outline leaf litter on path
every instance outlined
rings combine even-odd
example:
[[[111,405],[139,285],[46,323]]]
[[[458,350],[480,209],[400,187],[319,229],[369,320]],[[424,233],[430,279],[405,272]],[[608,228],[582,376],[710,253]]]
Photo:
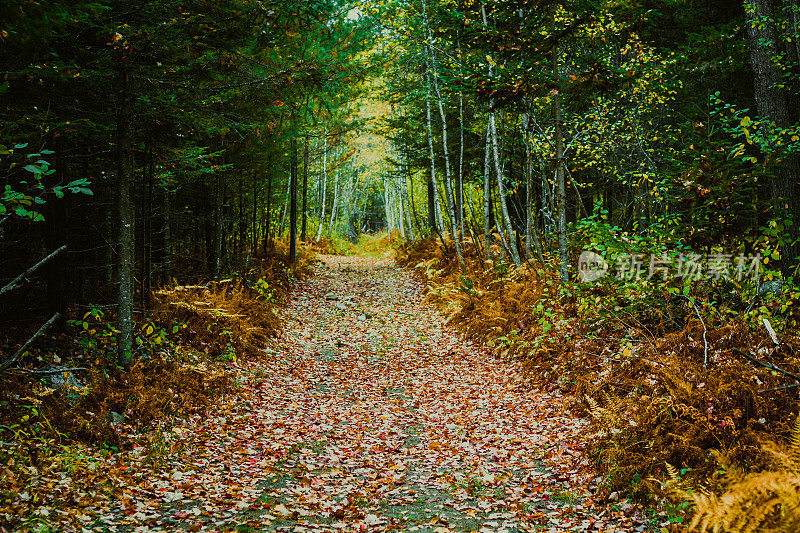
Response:
[[[586,422],[564,414],[559,393],[539,391],[526,383],[514,363],[499,360],[444,325],[444,319],[422,299],[422,283],[387,259],[324,256],[316,276],[298,285],[283,314],[284,331],[260,360],[233,364],[242,385],[235,395],[225,398],[213,409],[180,422],[166,435],[166,461],[157,467],[144,463],[141,448],[118,454],[108,466],[114,487],[107,501],[69,512],[77,529],[115,531],[474,531],[629,532],[648,528],[632,505],[619,501],[612,509],[596,505],[592,496],[598,484],[577,436]]]

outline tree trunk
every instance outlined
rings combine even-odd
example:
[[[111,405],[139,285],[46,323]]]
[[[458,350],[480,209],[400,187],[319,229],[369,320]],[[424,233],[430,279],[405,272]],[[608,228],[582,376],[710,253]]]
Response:
[[[484,234],[484,241],[486,261],[492,261],[491,238],[491,219],[492,215],[491,198],[490,158],[490,134],[488,124],[487,125],[485,140],[484,174],[483,193]]]
[[[437,99],[438,109],[442,125],[442,142],[445,167],[445,179],[444,183],[446,200],[451,229],[451,234],[454,240],[457,257],[463,274],[467,273],[461,251],[456,214],[455,195],[454,195],[450,162],[447,131],[447,118],[444,110],[441,92],[439,87],[435,53],[433,49],[433,40],[426,12],[426,1],[422,1],[424,22],[427,30],[428,43],[427,48],[430,64],[430,74],[427,78],[428,86],[426,91],[430,92],[431,76],[433,80],[433,86]]]
[[[431,111],[430,96],[430,73],[426,65],[426,70],[425,74],[426,80],[426,122],[431,172],[428,184],[428,199],[429,225],[433,231],[441,236],[440,231],[442,224],[442,220],[441,209],[438,194],[438,190],[435,167],[435,154],[433,140]]]
[[[272,178],[268,176],[267,185],[267,198],[266,205],[265,226],[263,248],[265,257],[270,242],[272,237],[271,228],[272,191]]]
[[[531,243],[534,243],[537,258],[543,268],[545,265],[538,232],[536,225],[535,202],[535,192],[533,188],[533,165],[530,144],[529,134],[530,130],[529,125],[529,117],[526,113],[523,117],[523,139],[526,150],[524,172],[525,176],[526,190],[525,223],[526,223],[525,242],[525,253],[527,258],[532,257]]]
[[[297,203],[298,197],[297,182],[298,166],[296,141],[293,137],[291,141],[290,187],[290,236],[289,263],[292,264],[296,262],[297,250]]]
[[[302,191],[302,208],[301,235],[300,239],[302,243],[306,241],[307,223],[307,200],[308,178],[309,152],[308,136],[306,134],[304,142],[304,171]]]
[[[132,187],[134,175],[132,128],[130,110],[130,81],[127,66],[128,58],[123,50],[119,59],[119,94],[117,106],[116,145],[116,160],[117,172],[119,232],[118,241],[118,260],[117,331],[117,360],[119,365],[129,369],[132,359],[133,337],[133,280],[135,256],[134,221],[134,207],[132,195]]]
[[[224,238],[223,217],[224,195],[222,175],[222,171],[218,170],[215,174],[216,178],[215,183],[215,212],[213,242],[213,275],[216,280],[220,277],[222,270],[223,240]]]
[[[335,175],[335,180],[334,195],[332,205],[331,216],[328,231],[328,239],[331,240],[335,224],[339,198],[340,194],[340,171],[338,167],[337,167]]]
[[[502,170],[500,163],[498,140],[494,107],[494,100],[492,97],[489,104],[489,118],[488,123],[490,135],[495,170],[498,186],[498,195],[501,209],[501,213],[508,235],[508,248],[513,261],[518,267],[521,264],[514,236],[514,229],[509,216],[503,181]],[[485,10],[485,6],[482,2],[481,7],[482,19],[484,27],[488,27],[488,23]],[[493,69],[490,63],[489,68],[489,76],[493,78]],[[505,242],[503,235],[501,230],[501,240]]]
[[[257,211],[258,201],[258,195],[259,189],[258,182],[254,179],[253,193],[252,216],[251,224],[252,230],[252,235],[251,254],[255,254],[257,250],[258,246],[259,231]]]
[[[167,184],[165,185],[162,194],[163,239],[162,282],[164,284],[168,284],[172,277],[172,242],[171,219],[171,209],[170,192]]]
[[[317,243],[320,241],[323,230],[325,218],[326,193],[327,191],[327,132],[323,131],[323,174],[321,202],[320,209],[319,226],[316,238]]]
[[[566,196],[565,183],[563,138],[560,95],[557,90],[554,99],[555,155],[556,170],[558,233],[558,242],[560,265],[560,273],[562,281],[566,282],[569,278],[568,265],[568,247],[566,229]],[[553,49],[553,73],[557,80],[560,76],[559,55],[559,43],[555,42]],[[553,33],[555,33],[555,6],[552,10],[552,17]]]
[[[771,0],[745,0],[745,7],[748,19],[746,24],[750,42],[750,59],[754,74],[755,96],[759,115],[763,118],[775,123],[779,128],[791,127],[793,121],[791,104],[787,89],[780,86],[784,83],[783,74],[775,64],[776,58],[782,51],[777,48],[779,40],[775,25],[776,11]],[[794,223],[785,227],[788,243],[782,251],[782,270],[785,276],[791,275],[795,269],[800,249],[798,226],[800,225],[800,157],[795,153],[787,156],[777,164],[774,177],[769,180],[772,195],[775,200],[775,215],[784,219],[794,214]]]
[[[460,136],[459,149],[459,164],[457,181],[456,202],[457,215],[460,228],[460,234],[464,236],[464,211],[463,170],[464,154],[465,150],[464,129],[463,93],[459,93],[459,132]]]
[[[153,205],[153,196],[155,176],[155,160],[152,147],[152,141],[148,141],[148,146],[147,194],[146,203],[146,209],[144,215],[143,248],[143,275],[142,308],[145,312],[149,310],[150,300],[153,288],[152,280],[153,248],[152,241],[153,237],[152,233]]]
[[[287,187],[286,192],[284,198],[284,202],[282,211],[281,220],[277,234],[280,239],[282,237],[286,222],[288,211],[289,213],[289,206],[291,199],[292,190],[291,189],[292,183],[290,178],[287,182]],[[290,174],[291,176],[291,169]]]
[[[500,163],[495,117],[495,115],[492,111],[489,116],[489,125],[491,136],[493,157],[498,188],[498,197],[500,205],[501,215],[508,237],[507,241],[501,232],[502,241],[507,243],[508,250],[515,265],[520,266],[521,263],[514,236],[514,229],[509,214],[505,190]]]

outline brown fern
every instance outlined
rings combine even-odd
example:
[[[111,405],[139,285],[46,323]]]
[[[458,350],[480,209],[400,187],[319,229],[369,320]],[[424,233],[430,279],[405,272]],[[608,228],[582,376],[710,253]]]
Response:
[[[765,445],[764,449],[776,463],[776,470],[752,473],[744,476],[735,469],[728,470],[726,476],[728,487],[721,496],[703,491],[697,492],[680,488],[674,490],[678,495],[694,504],[695,514],[689,528],[696,531],[718,533],[795,532],[800,530],[800,458],[800,413],[794,423],[789,448],[781,448],[775,445]],[[724,463],[724,457],[718,453],[718,462]],[[667,466],[668,473],[673,474]]]

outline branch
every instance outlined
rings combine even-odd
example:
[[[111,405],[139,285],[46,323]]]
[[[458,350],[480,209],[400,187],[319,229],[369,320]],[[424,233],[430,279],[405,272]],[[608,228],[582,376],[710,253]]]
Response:
[[[737,349],[733,349],[734,352],[741,355],[752,362],[771,370],[781,373],[796,380],[796,381],[800,381],[800,375],[798,375],[783,369],[771,363],[761,361],[755,358],[751,355],[747,353]]]
[[[47,330],[51,328],[61,317],[61,314],[57,312],[43,325],[40,328],[35,334],[24,343],[10,359],[0,364],[0,372],[2,372],[9,368],[17,362],[21,356],[28,348],[32,344],[39,338],[45,334]]]
[[[0,297],[7,293],[12,291],[24,285],[28,281],[28,277],[47,263],[68,249],[65,244],[59,248],[51,253],[39,262],[28,269],[8,284],[1,288],[0,289]]]
[[[704,353],[704,362],[703,367],[705,371],[707,369],[708,355],[707,329],[703,319],[700,313],[698,308],[692,298],[686,295],[680,295],[685,297],[691,304],[704,329],[703,333]]]
[[[54,375],[61,374],[65,372],[87,371],[90,369],[83,367],[76,367],[74,368],[63,368],[51,370],[31,370],[23,369],[23,373],[30,375]]]

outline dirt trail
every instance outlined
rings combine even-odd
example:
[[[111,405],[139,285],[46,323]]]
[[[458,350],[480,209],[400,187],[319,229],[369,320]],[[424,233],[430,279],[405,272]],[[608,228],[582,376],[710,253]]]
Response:
[[[596,509],[591,506],[591,488],[597,484],[579,474],[586,461],[570,440],[584,422],[562,415],[560,397],[535,390],[521,380],[513,365],[499,361],[445,327],[441,316],[424,302],[421,283],[387,260],[325,256],[314,277],[299,285],[284,313],[285,332],[262,361],[241,364],[242,391],[212,415],[189,420],[173,431],[182,448],[181,457],[164,466],[160,477],[144,480],[136,491],[137,497],[125,503],[122,529],[144,531],[170,530],[309,531],[644,531],[644,525],[632,525],[624,504],[614,509]],[[94,526],[121,525],[118,510],[95,521]]]

